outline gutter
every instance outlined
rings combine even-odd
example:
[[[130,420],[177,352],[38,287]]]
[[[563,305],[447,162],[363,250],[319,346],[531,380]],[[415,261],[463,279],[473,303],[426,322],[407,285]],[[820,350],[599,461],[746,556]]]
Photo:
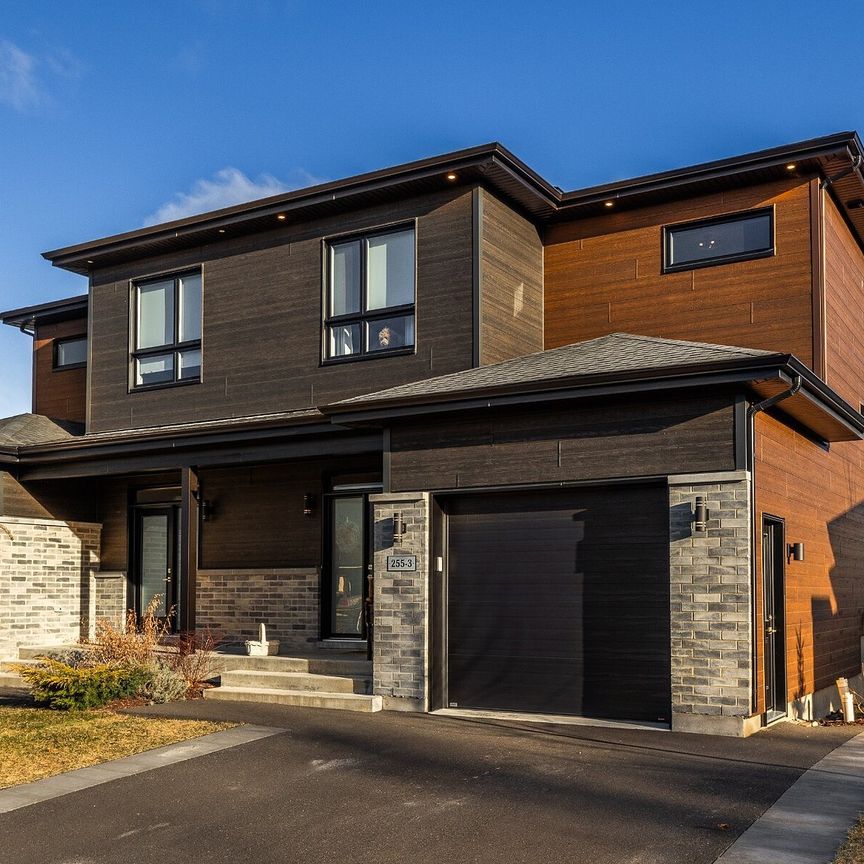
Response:
[[[749,438],[750,479],[751,545],[751,610],[751,656],[753,660],[751,670],[751,711],[755,712],[758,701],[756,666],[757,659],[756,638],[758,628],[756,599],[758,584],[756,552],[758,545],[758,537],[755,472],[755,429],[754,422],[755,416],[794,396],[802,389],[803,375],[797,374],[789,388],[769,398],[757,403],[751,403],[747,409],[747,434]],[[764,645],[759,655],[764,659]]]

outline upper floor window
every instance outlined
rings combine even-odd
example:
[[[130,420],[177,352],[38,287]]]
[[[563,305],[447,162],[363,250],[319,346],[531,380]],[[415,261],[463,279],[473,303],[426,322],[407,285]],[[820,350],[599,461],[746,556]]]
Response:
[[[87,336],[82,336],[54,340],[53,345],[53,367],[56,370],[84,367],[87,361]]]
[[[181,273],[133,283],[134,327],[131,357],[133,386],[137,387],[199,381],[201,374],[202,281],[200,272]]]
[[[774,255],[773,209],[752,211],[700,221],[664,227],[664,273]]]
[[[410,349],[414,347],[415,301],[415,234],[413,227],[345,240],[333,241],[327,245],[327,283],[325,321],[325,358],[330,359],[347,358]]]

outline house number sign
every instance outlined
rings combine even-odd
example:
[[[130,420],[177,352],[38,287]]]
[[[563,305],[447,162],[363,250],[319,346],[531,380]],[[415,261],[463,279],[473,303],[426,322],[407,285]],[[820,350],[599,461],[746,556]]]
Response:
[[[387,556],[387,572],[417,571],[417,560],[415,555],[410,555],[392,556]]]

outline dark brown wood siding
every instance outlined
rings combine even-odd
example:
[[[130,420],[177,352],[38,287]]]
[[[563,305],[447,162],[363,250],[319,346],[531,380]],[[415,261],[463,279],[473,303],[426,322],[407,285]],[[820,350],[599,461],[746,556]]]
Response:
[[[545,233],[545,346],[551,348],[616,332],[625,332],[794,353],[809,366],[814,358],[811,294],[810,203],[809,184],[802,179],[791,180],[729,191],[634,211],[611,212],[602,217],[552,226]],[[771,205],[775,208],[776,256],[666,274],[662,274],[662,229],[664,225]]]
[[[472,363],[472,211],[470,189],[450,191],[304,224],[286,226],[262,235],[233,239],[177,254],[153,258],[94,273],[91,294],[92,347],[90,431],[96,431],[272,412],[317,405],[419,379],[471,367]],[[417,354],[321,366],[323,238],[338,233],[374,229],[417,218]],[[128,394],[129,302],[130,280],[151,273],[199,265],[203,268],[203,368],[201,384]]]
[[[824,266],[826,334],[826,382],[857,409],[864,400],[864,254],[854,238],[830,196],[823,192],[824,232]]]
[[[414,420],[393,424],[390,435],[390,483],[392,491],[468,488],[585,480],[614,477],[658,476],[670,474],[733,469],[734,465],[733,410],[731,398],[697,397],[648,401],[608,402],[532,410],[513,409],[479,412],[435,420]]]
[[[788,701],[833,684],[836,676],[860,673],[860,643],[864,602],[864,444],[857,442],[832,444],[830,453],[775,418],[761,413],[755,417],[755,473],[757,528],[764,514],[784,518],[787,543],[804,542],[805,561],[788,561],[786,568],[786,640]],[[758,602],[756,645],[757,694],[759,711],[764,710],[761,591]],[[756,531],[758,583],[761,587],[761,531]]]
[[[543,350],[543,248],[537,227],[487,191],[479,190],[482,219],[480,251],[480,302],[479,311],[480,331],[479,362],[484,365]]]
[[[97,482],[89,480],[49,480],[21,483],[5,471],[0,471],[0,516],[54,519],[85,522],[98,522],[97,491]]]
[[[33,408],[34,412],[55,419],[84,423],[86,418],[87,367],[53,370],[54,341],[61,338],[87,335],[87,319],[74,320],[38,326],[33,341]]]

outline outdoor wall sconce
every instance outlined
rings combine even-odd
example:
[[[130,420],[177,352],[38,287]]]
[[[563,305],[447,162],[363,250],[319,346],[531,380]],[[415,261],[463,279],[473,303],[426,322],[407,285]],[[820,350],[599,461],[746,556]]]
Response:
[[[787,551],[789,560],[794,561],[804,561],[805,557],[804,542],[797,542],[787,544]]]
[[[395,511],[392,518],[393,524],[393,536],[395,537],[404,535],[406,531],[406,528],[402,512],[400,511]]]
[[[313,515],[316,501],[314,495],[310,494],[304,494],[303,499],[303,513],[304,517],[309,518]]]
[[[199,509],[200,517],[202,522],[212,521],[214,514],[214,506],[211,500],[205,499],[199,500]]]
[[[695,500],[693,525],[696,532],[706,532],[708,528],[709,510],[706,504],[704,497],[698,495]]]

